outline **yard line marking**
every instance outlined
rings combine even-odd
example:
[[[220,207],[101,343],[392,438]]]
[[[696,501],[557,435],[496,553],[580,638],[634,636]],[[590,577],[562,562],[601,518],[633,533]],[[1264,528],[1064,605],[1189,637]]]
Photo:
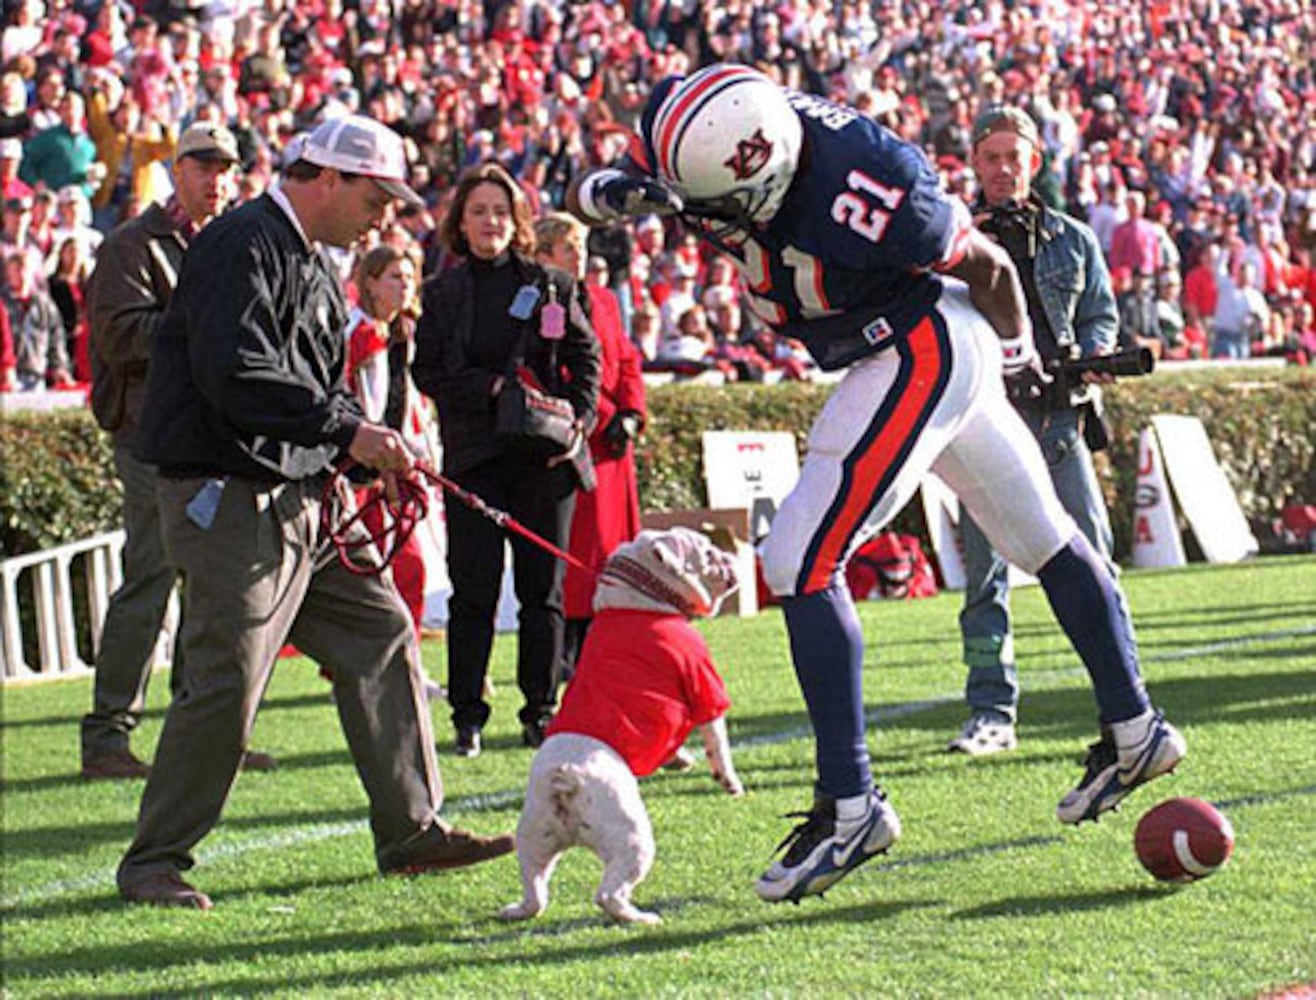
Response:
[[[201,852],[201,861],[207,864],[264,850],[279,849],[368,831],[368,821],[363,820],[308,827],[298,827],[255,838],[221,841]],[[66,894],[115,888],[115,872],[103,871],[72,878],[62,879],[0,897],[0,913],[25,905],[48,902]],[[1245,646],[1316,634],[1315,626],[1238,637],[1176,650],[1169,650],[1141,657],[1141,662],[1159,662],[1179,660]],[[938,708],[962,700],[962,691],[943,696],[872,708],[865,712],[866,724],[871,725]],[[445,815],[449,809],[458,814],[505,808],[521,801],[523,789],[456,797],[445,801]],[[985,853],[1059,841],[1060,836],[1046,836],[938,855],[889,862],[878,866],[876,870],[955,859],[971,853]],[[811,728],[808,724],[735,740],[732,747],[749,748],[773,745],[811,736]],[[1316,793],[1316,786],[1273,795],[1246,796],[1220,805],[1249,805],[1289,796]],[[1029,670],[1031,680],[1069,676],[1082,672],[1082,666]]]

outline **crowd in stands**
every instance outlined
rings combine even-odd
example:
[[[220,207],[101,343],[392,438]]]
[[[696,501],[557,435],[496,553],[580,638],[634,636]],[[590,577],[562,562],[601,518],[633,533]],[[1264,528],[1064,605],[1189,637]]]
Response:
[[[541,213],[561,208],[568,183],[582,170],[626,156],[647,94],[661,78],[717,59],[750,62],[789,85],[853,105],[924,147],[951,189],[972,202],[971,123],[993,101],[1022,106],[1039,122],[1046,150],[1038,195],[1090,223],[1109,257],[1128,343],[1148,344],[1164,358],[1278,356],[1303,363],[1316,353],[1316,23],[1305,0],[1109,0],[1097,3],[984,0],[779,0],[592,0],[7,0],[0,44],[0,250],[4,254],[2,389],[61,386],[87,380],[84,284],[103,233],[169,192],[168,162],[179,131],[195,120],[225,121],[237,134],[244,163],[236,199],[256,197],[275,181],[283,148],[295,134],[328,115],[358,109],[390,124],[407,139],[413,181],[429,208],[404,210],[381,238],[418,254],[428,275],[446,263],[434,229],[461,170],[492,158],[511,171]],[[810,364],[798,345],[777,339],[755,319],[753,296],[726,262],[704,256],[675,224],[648,219],[593,233],[588,277],[617,291],[625,321],[651,369],[753,381],[809,377]]]

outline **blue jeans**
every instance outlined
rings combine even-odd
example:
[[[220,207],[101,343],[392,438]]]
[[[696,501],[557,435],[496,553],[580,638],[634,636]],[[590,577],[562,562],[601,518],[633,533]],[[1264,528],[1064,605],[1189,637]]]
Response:
[[[1211,346],[1211,359],[1244,360],[1250,356],[1250,347],[1248,337],[1245,332],[1227,331],[1216,329],[1214,335]]]
[[[969,669],[965,697],[972,713],[1009,723],[1016,721],[1019,692],[1010,621],[1008,565],[994,550],[966,511],[960,523],[966,577],[965,603],[960,616],[964,661]],[[1059,499],[1093,547],[1115,573],[1112,557],[1113,541],[1109,518],[1089,451],[1080,431],[1077,409],[1066,409],[1048,412],[1021,411],[1021,415],[1039,441]]]

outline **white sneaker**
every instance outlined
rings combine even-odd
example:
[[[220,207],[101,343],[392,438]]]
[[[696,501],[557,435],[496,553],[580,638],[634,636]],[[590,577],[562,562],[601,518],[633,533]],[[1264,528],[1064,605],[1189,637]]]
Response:
[[[868,795],[865,812],[855,820],[836,820],[836,800],[817,801],[810,812],[789,814],[805,818],[777,847],[786,849],[784,856],[773,864],[756,883],[756,893],[767,902],[789,901],[796,902],[808,895],[820,895],[846,875],[874,856],[885,853],[901,834],[900,819],[877,787]]]
[[[983,715],[975,715],[965,723],[960,735],[948,743],[947,749],[951,752],[960,752],[974,757],[994,754],[1015,749],[1017,745],[1016,729],[1012,723],[999,721]]]
[[[1063,798],[1057,807],[1057,817],[1063,823],[1075,824],[1087,819],[1096,820],[1101,813],[1114,809],[1136,787],[1173,770],[1186,754],[1186,742],[1178,730],[1165,721],[1161,712],[1150,710],[1137,718],[1112,725],[1099,741],[1091,745],[1085,761],[1085,773],[1078,786]]]

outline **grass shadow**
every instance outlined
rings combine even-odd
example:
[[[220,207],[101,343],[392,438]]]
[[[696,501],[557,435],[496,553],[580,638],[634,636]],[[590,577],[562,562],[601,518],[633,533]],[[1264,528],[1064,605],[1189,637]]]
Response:
[[[1053,917],[1057,915],[1129,906],[1169,897],[1177,887],[1140,885],[1136,887],[1130,886],[1097,892],[1039,896],[1015,896],[955,912],[949,917],[953,920],[971,920],[1004,917],[1017,918]]]

